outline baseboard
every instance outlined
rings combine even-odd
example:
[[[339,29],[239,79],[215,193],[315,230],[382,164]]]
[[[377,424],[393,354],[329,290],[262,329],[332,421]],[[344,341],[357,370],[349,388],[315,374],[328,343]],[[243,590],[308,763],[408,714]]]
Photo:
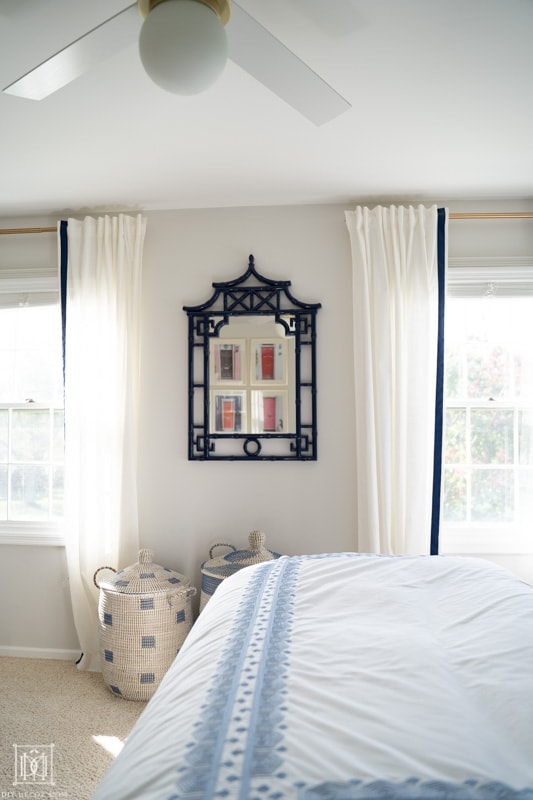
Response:
[[[77,661],[80,656],[80,650],[75,650],[25,647],[13,647],[0,645],[0,656],[23,658],[66,660]]]

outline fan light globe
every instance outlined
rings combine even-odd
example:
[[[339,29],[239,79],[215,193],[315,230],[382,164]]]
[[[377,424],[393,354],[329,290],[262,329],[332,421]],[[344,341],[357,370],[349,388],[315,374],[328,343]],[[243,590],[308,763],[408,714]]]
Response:
[[[163,89],[178,95],[192,95],[202,92],[214,83],[223,71],[227,58],[227,39],[225,29],[212,9],[197,0],[166,0],[153,7],[142,25],[139,41],[139,52],[144,69],[152,80]]]

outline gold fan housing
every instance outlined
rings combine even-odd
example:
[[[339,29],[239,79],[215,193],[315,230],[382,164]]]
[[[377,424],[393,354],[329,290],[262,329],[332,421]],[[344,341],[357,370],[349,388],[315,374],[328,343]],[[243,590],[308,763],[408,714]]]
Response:
[[[195,0],[193,1],[202,3],[212,9],[219,19],[224,26],[229,20],[231,13],[230,0]],[[145,19],[153,8],[163,2],[170,2],[170,0],[137,0],[138,9],[142,17]]]

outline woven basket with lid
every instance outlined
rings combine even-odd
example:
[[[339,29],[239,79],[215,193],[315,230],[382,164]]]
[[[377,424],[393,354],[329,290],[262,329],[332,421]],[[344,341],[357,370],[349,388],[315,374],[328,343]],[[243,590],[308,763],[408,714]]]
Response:
[[[265,533],[261,531],[251,531],[248,537],[250,548],[245,550],[237,550],[232,544],[220,543],[214,544],[210,549],[209,554],[210,558],[201,565],[201,585],[200,612],[204,608],[211,596],[222,581],[244,567],[279,558],[280,554],[269,550],[265,547],[266,537]],[[213,553],[216,547],[229,547],[231,551],[222,556],[213,557]]]
[[[152,550],[140,550],[137,563],[117,572],[109,567],[101,567],[95,572],[94,581],[100,592],[98,611],[99,643],[103,677],[108,687],[115,695],[132,700],[147,700],[153,695],[163,676],[173,661],[192,625],[191,597],[197,592],[184,575],[154,563]],[[113,575],[97,583],[98,572],[111,569]]]

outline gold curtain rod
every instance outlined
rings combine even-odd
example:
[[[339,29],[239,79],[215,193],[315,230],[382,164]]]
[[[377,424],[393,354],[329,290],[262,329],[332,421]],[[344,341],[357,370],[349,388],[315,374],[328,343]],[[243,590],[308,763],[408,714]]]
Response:
[[[46,233],[53,232],[57,232],[57,227],[45,227],[23,228],[14,228],[0,229],[0,235],[21,234]]]
[[[449,219],[454,219],[463,220],[467,219],[471,220],[476,219],[526,219],[533,218],[533,212],[523,211],[525,212],[452,212],[448,214]]]
[[[521,212],[452,212],[448,214],[449,219],[454,220],[497,219],[533,219],[533,211],[525,211]],[[57,232],[57,226],[52,227],[42,227],[12,228],[0,229],[0,235],[30,234],[39,233],[48,233]]]

